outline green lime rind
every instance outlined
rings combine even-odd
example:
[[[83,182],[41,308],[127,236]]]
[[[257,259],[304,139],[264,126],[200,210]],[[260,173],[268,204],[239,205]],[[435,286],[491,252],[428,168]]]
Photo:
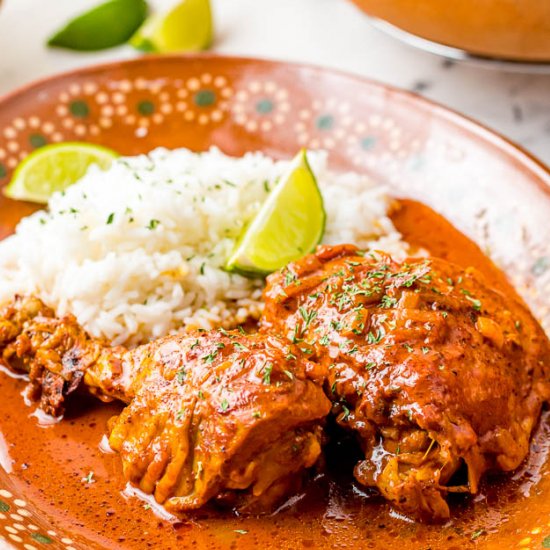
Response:
[[[158,14],[151,14],[136,31],[129,40],[127,44],[138,50],[147,53],[151,53],[158,52],[158,46],[155,44],[154,35],[157,31],[160,20],[162,16]]]
[[[62,143],[47,145],[36,150],[23,160],[16,169],[10,182],[3,191],[4,195],[15,200],[23,200],[43,204],[47,203],[53,193],[64,190],[84,176],[91,164],[97,164],[103,169],[107,169],[115,158],[119,156],[115,151],[102,146],[79,142],[66,142]]]
[[[264,276],[313,251],[321,241],[324,234],[326,219],[322,195],[308,161],[306,151],[302,149],[292,162],[287,173],[272,191],[256,215],[241,235],[225,267],[226,270],[250,277]]]
[[[146,19],[148,12],[148,6],[145,0],[110,0],[86,12],[67,23],[64,27],[54,34],[47,42],[48,46],[57,47],[80,51],[96,51],[111,48],[126,43]]]
[[[162,53],[169,53],[199,51],[207,49],[212,44],[214,31],[210,0],[182,0],[167,12],[163,14],[155,14],[149,17],[131,38],[129,44],[140,51]]]

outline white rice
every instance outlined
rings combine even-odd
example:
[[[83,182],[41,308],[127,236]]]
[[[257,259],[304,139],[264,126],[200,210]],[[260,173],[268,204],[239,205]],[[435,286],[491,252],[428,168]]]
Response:
[[[227,273],[222,268],[243,226],[255,213],[288,164],[252,152],[241,158],[232,158],[215,149],[198,155],[185,149],[173,150],[157,149],[146,155],[118,159],[107,172],[92,167],[85,177],[66,191],[53,196],[46,209],[21,220],[14,235],[0,242],[0,304],[9,301],[15,293],[36,294],[61,315],[71,311],[92,335],[106,337],[117,343],[136,344],[181,328],[232,327],[260,314],[262,282]],[[408,249],[388,217],[392,202],[384,187],[354,173],[338,174],[328,170],[326,153],[314,152],[308,156],[323,194],[327,213],[325,243],[354,243],[365,248],[381,248],[401,258]]]

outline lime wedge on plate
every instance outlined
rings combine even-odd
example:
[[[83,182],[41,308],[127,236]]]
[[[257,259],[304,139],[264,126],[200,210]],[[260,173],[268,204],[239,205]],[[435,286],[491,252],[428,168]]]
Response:
[[[164,53],[175,52],[200,51],[209,48],[213,38],[213,25],[210,4],[210,0],[183,0],[164,15],[154,15],[149,18],[130,40],[130,44],[135,48],[143,51]]]
[[[243,233],[226,265],[226,269],[248,275],[264,275],[281,268],[291,261],[295,260],[313,251],[322,238],[324,232],[326,215],[324,209],[323,200],[314,175],[308,163],[306,153],[303,149],[293,160],[287,173],[271,192],[257,214]]]
[[[40,203],[46,203],[52,194],[57,191],[62,191],[80,179],[92,164],[97,164],[105,170],[119,154],[110,149],[96,145],[77,142],[67,142],[58,144],[47,145],[35,151],[22,161],[15,171],[11,181],[5,189],[4,194],[9,198]]]
[[[77,17],[68,23],[48,40],[48,45],[58,47],[81,51],[95,51],[109,48],[126,43],[146,19],[148,11],[147,3],[143,0],[110,0]]]

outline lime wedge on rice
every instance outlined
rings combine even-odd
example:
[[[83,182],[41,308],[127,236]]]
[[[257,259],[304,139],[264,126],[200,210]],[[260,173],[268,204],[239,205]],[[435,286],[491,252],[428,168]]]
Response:
[[[97,164],[103,169],[107,169],[118,155],[115,151],[101,146],[86,143],[74,142],[67,142],[58,144],[47,145],[36,150],[23,160],[16,169],[10,182],[3,192],[7,197],[18,200],[23,200],[40,203],[46,203],[54,192],[64,190],[81,178],[92,164]]]
[[[282,268],[288,263],[312,252],[323,236],[326,216],[323,204],[323,199],[307,159],[306,151],[302,150],[292,162],[287,173],[273,189],[260,209],[240,238],[226,266],[227,270],[251,276],[264,275]]]
[[[142,51],[163,53],[176,52],[201,51],[207,49],[213,41],[213,24],[210,4],[210,0],[183,0],[166,13],[159,15],[154,15],[147,19],[143,25],[130,40],[130,44],[135,48]]]
[[[109,0],[77,17],[69,22],[48,40],[48,45],[80,51],[95,51],[113,47],[126,43],[143,23],[147,16],[148,8],[146,0]]]

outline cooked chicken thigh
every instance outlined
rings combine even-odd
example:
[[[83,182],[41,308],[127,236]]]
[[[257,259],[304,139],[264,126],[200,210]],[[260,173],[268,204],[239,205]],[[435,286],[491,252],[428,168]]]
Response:
[[[241,510],[254,512],[266,510],[299,485],[305,470],[315,464],[321,452],[321,423],[330,410],[330,403],[321,389],[325,374],[319,366],[305,359],[296,346],[270,335],[244,335],[237,331],[219,331],[169,336],[132,350],[108,346],[106,342],[90,339],[73,317],[56,318],[53,311],[34,298],[18,298],[0,313],[0,359],[12,369],[28,371],[32,392],[46,412],[56,414],[62,411],[64,399],[81,384],[103,400],[118,399],[129,403],[120,416],[111,420],[109,443],[122,457],[124,477],[176,513],[197,508],[212,499],[224,501]]]
[[[530,437],[544,401],[550,399],[550,347],[547,337],[524,305],[487,287],[480,273],[436,259],[412,259],[399,264],[383,253],[362,254],[353,246],[325,247],[269,277],[264,295],[266,304],[261,325],[263,332],[280,334],[312,352],[309,357],[328,370],[327,394],[333,401],[338,423],[356,433],[365,453],[365,459],[356,466],[355,475],[360,484],[377,487],[384,496],[405,512],[433,521],[450,517],[445,494],[451,491],[476,493],[481,475],[488,470],[510,471],[517,467],[528,453]],[[452,479],[462,463],[467,466],[467,481]]]

